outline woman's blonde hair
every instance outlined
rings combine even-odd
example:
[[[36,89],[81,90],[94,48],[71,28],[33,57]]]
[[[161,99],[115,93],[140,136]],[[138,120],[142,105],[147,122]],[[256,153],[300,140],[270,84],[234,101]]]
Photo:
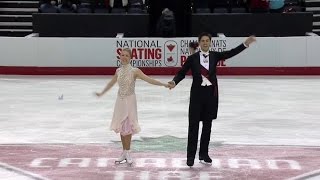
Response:
[[[130,48],[125,48],[121,50],[124,51],[125,51],[129,53],[131,59],[132,57],[132,52]]]

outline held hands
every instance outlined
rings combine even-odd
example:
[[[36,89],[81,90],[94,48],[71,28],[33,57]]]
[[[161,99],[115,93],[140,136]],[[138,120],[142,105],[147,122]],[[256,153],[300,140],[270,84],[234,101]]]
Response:
[[[245,41],[244,43],[248,48],[250,44],[254,42],[256,42],[256,37],[252,35],[253,36],[248,37]]]
[[[174,88],[176,85],[174,81],[169,81],[168,83],[168,87],[170,90]]]
[[[175,83],[172,81],[168,82],[166,85],[166,83],[162,83],[162,86],[166,87],[164,88],[169,88],[170,90],[175,87]]]
[[[164,84],[162,85],[166,88],[169,88],[169,84],[162,83]]]

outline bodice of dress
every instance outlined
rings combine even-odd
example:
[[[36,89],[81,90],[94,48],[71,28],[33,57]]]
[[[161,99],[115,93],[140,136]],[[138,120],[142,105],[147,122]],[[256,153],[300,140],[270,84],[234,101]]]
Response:
[[[118,95],[121,97],[127,96],[131,95],[135,93],[135,81],[134,72],[135,68],[134,68],[129,64],[127,65],[122,65],[119,69],[118,67],[117,74],[118,76],[117,81],[119,86]]]

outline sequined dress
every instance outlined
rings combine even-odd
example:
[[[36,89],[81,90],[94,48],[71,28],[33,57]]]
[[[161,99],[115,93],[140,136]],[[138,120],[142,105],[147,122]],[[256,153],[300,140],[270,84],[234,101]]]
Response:
[[[118,77],[117,80],[119,87],[118,93],[114,109],[114,111],[110,129],[122,135],[135,134],[140,132],[140,127],[138,123],[137,108],[137,104],[135,92],[135,82],[134,71],[136,71],[136,68],[133,68],[129,63],[128,65],[124,65],[117,69],[116,72]]]

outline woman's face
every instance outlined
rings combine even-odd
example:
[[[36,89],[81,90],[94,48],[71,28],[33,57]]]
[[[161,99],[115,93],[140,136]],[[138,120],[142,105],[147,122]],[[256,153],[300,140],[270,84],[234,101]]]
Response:
[[[120,55],[120,58],[121,64],[126,65],[130,63],[131,57],[129,52],[124,50],[123,50]]]
[[[194,48],[190,47],[189,46],[189,51],[190,55],[194,54],[196,50]]]

